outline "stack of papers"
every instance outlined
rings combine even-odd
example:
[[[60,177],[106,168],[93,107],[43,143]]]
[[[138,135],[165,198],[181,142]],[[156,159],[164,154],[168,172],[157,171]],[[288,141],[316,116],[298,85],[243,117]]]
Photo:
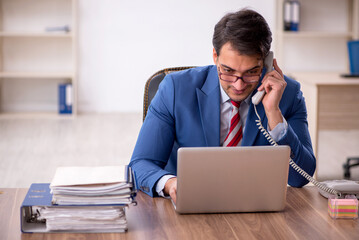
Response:
[[[115,231],[122,232],[127,230],[127,223],[124,208],[119,206],[98,206],[94,207],[83,207],[79,208],[65,207],[49,207],[41,208],[40,211],[41,216],[37,219],[39,220],[46,219],[46,226],[48,231],[77,231],[96,232],[100,232]]]
[[[53,195],[52,203],[60,205],[79,205],[128,204],[132,203],[133,200],[131,195],[132,191],[132,183],[127,180],[128,178],[126,172],[126,166],[108,166],[104,167],[61,167],[57,169],[54,178],[50,185],[51,192]]]
[[[132,203],[131,190],[132,185],[127,183],[114,183],[112,184],[91,185],[83,186],[76,186],[60,187],[62,186],[54,187],[50,187],[52,191],[53,195],[52,203],[60,205],[92,205],[101,204],[128,204]]]
[[[52,196],[52,206],[48,206],[40,209],[40,220],[44,219],[46,222],[46,228],[50,231],[75,231],[98,232],[123,231],[127,230],[127,224],[125,210],[130,204],[134,203],[135,191],[133,184],[132,172],[125,166],[108,166],[104,167],[61,167],[57,169],[54,178],[50,185]]]

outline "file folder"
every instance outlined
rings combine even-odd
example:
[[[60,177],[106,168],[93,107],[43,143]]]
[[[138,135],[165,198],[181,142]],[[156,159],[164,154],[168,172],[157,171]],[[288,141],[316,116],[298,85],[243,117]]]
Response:
[[[64,207],[65,206],[52,204],[52,194],[50,191],[50,183],[33,183],[30,187],[20,208],[20,219],[21,231],[24,233],[34,233],[57,232],[109,232],[123,232],[126,230],[110,230],[88,231],[68,230],[70,231],[48,231],[46,225],[46,221],[38,219],[39,213],[39,209],[42,207]],[[136,184],[133,177],[133,173],[128,167],[127,170],[128,182],[133,184],[131,197],[133,198],[132,204],[135,205],[137,204],[135,200],[137,189]],[[127,207],[129,204],[112,204],[108,205],[95,205],[98,206],[106,206]],[[77,208],[93,206],[94,205],[85,205],[79,206],[77,205],[67,206],[68,207],[75,207]]]
[[[59,84],[58,90],[59,106],[59,113],[62,114],[72,114],[73,97],[72,84]]]
[[[348,49],[349,60],[350,66],[350,71],[351,75],[356,75],[358,78],[359,72],[359,41],[350,41],[347,43]]]

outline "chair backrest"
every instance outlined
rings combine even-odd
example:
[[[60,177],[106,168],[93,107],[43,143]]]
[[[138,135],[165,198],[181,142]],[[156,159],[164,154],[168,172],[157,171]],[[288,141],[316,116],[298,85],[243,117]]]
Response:
[[[185,67],[176,67],[163,69],[159,71],[154,74],[146,81],[144,93],[143,112],[143,120],[144,122],[147,112],[148,108],[150,104],[158,89],[159,85],[166,75],[172,72],[180,71],[184,70],[195,67],[193,66],[189,66]]]

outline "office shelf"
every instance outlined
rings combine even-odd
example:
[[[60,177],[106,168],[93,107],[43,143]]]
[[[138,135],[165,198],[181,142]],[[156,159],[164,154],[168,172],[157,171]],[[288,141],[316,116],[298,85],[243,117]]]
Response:
[[[26,118],[30,117],[51,118],[55,117],[68,118],[67,115],[58,114],[58,84],[67,83],[72,84],[73,98],[72,115],[76,116],[77,111],[77,14],[78,0],[0,0],[0,118]],[[67,25],[70,31],[47,31],[48,28],[60,28]]]
[[[309,31],[289,32],[287,32],[282,31],[277,34],[284,38],[350,38],[354,35],[353,34],[352,32],[341,32],[317,31],[319,32],[313,31]]]
[[[0,37],[13,37],[13,38],[17,37],[19,38],[30,37],[39,38],[37,37],[48,38],[70,38],[74,37],[72,33],[51,32],[0,32]]]
[[[63,78],[64,79],[70,79],[74,78],[75,73],[65,72],[0,72],[0,78],[17,78],[30,79],[34,78],[41,79],[41,78],[54,79],[58,78],[59,79]]]
[[[280,66],[285,74],[300,82],[302,91],[306,102],[308,117],[308,127],[312,142],[313,150],[317,160],[317,166],[316,177],[321,178],[321,168],[328,165],[328,159],[319,147],[319,131],[359,130],[358,120],[359,110],[358,104],[359,78],[344,78],[339,76],[344,73],[349,73],[349,63],[347,49],[347,41],[359,39],[359,0],[345,0],[341,1],[333,0],[299,0],[301,9],[299,32],[289,32],[283,30],[283,0],[277,0],[277,20],[275,36],[275,54]],[[343,163],[346,156],[343,156]]]
[[[59,114],[56,112],[8,112],[4,113],[0,113],[0,119],[60,119],[74,119],[75,117],[75,115],[71,114]]]
[[[349,64],[347,54],[347,41],[359,38],[359,0],[345,0],[341,1],[333,0],[319,0],[315,1],[307,0],[299,0],[300,6],[300,17],[299,30],[296,32],[288,31],[284,31],[283,20],[283,6],[284,0],[277,0],[276,28],[274,32],[275,54],[275,58],[277,58],[281,68],[286,72],[315,71],[329,71],[346,72],[349,68]]]

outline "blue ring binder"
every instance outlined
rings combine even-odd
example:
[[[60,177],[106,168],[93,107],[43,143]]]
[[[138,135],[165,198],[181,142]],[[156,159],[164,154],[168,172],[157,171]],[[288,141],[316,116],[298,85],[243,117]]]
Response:
[[[350,72],[352,75],[356,75],[359,74],[359,41],[348,41],[347,45],[348,47],[348,51],[350,66]]]

